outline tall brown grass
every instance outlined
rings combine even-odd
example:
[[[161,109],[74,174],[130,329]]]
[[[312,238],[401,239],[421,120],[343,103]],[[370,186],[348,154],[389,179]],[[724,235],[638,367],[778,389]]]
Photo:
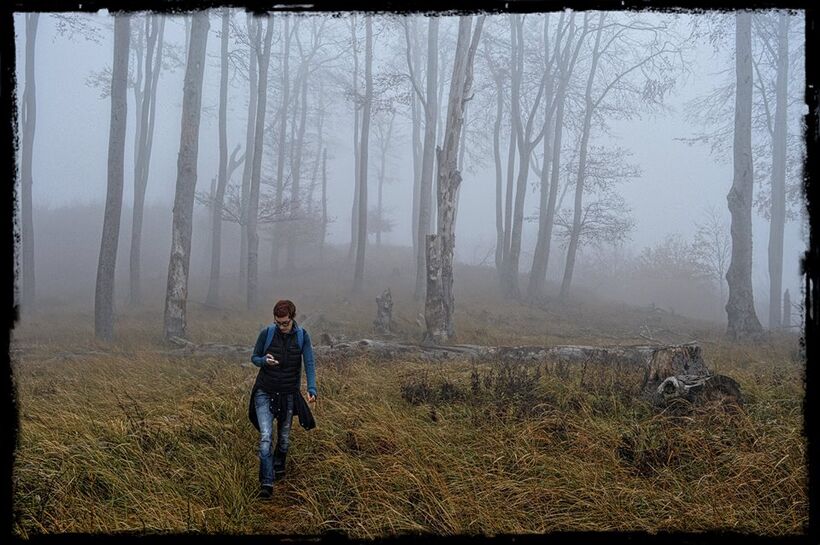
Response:
[[[715,405],[660,412],[611,383],[598,383],[574,370],[558,375],[545,366],[506,366],[460,362],[434,363],[359,360],[318,362],[319,401],[314,410],[319,427],[307,433],[294,422],[287,480],[276,484],[273,501],[257,500],[257,434],[247,420],[247,401],[256,371],[238,359],[167,356],[153,315],[146,312],[121,316],[115,345],[96,344],[88,314],[39,315],[14,330],[13,363],[20,413],[20,431],[13,474],[15,531],[25,538],[41,533],[143,531],[315,534],[334,530],[361,539],[410,532],[486,534],[587,530],[697,531],[723,528],[769,536],[804,532],[808,517],[806,442],[802,434],[803,363],[796,352],[797,339],[773,337],[766,345],[742,346],[704,337],[704,351],[710,367],[739,380],[746,399],[745,407]],[[539,308],[520,307],[504,321],[493,318],[506,312],[505,306],[462,305],[459,326],[464,341],[504,344],[586,343],[606,341],[604,326],[572,324],[570,311],[552,323]],[[260,316],[193,310],[191,337],[198,341],[253,343]],[[318,303],[307,304],[309,312],[323,311],[350,335],[367,333],[371,302]],[[412,311],[405,311],[403,327],[412,334]],[[607,310],[595,314],[604,323]]]

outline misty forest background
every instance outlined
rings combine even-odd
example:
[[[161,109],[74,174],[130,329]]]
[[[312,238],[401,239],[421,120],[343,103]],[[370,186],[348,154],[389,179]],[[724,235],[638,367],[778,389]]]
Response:
[[[256,16],[230,8],[190,14],[16,14],[18,163],[15,296],[21,314],[12,349],[22,411],[15,489],[16,532],[22,534],[131,528],[311,532],[337,528],[360,537],[415,529],[445,533],[584,529],[735,528],[779,534],[801,531],[807,518],[803,439],[800,435],[802,285],[799,264],[807,239],[803,197],[805,24],[802,12],[565,12],[455,16],[278,13]],[[295,463],[309,464],[270,509],[300,504],[299,520],[260,516],[253,509],[255,440],[243,418],[250,371],[224,359],[169,356],[167,340],[251,345],[277,298],[292,298],[317,341],[374,337],[375,298],[388,287],[395,303],[391,339],[443,344],[522,345],[702,342],[711,366],[736,377],[745,390],[746,410],[678,417],[658,414],[609,383],[590,393],[588,379],[523,367],[425,366],[419,362],[319,361],[320,428],[296,439]],[[46,420],[40,399],[59,400],[60,411]],[[509,430],[486,439],[499,418]]]
[[[489,16],[475,55],[473,88],[465,112],[457,163],[465,180],[457,195],[455,262],[495,269],[500,291],[520,297],[569,296],[575,288],[609,298],[724,322],[732,244],[726,196],[731,185],[735,123],[734,14],[683,15],[628,13]],[[360,282],[387,260],[405,282],[413,282],[415,298],[424,298],[424,235],[437,232],[437,147],[442,145],[458,19],[388,16],[302,17],[290,14],[271,18],[271,36],[265,35],[268,19],[213,12],[203,59],[202,107],[188,115],[200,130],[188,183],[195,187],[189,271],[191,300],[215,304],[248,300],[247,234],[253,229],[258,237],[252,304],[277,296],[272,273],[337,269],[337,288],[383,290],[381,283]],[[130,19],[122,138],[121,167],[106,162],[112,70],[112,18],[103,16],[18,14],[21,204],[20,296],[24,310],[38,300],[45,306],[93,300],[103,226],[103,196],[109,191],[109,249],[105,253],[116,278],[118,308],[164,298],[168,271],[183,83],[191,16],[133,15]],[[781,326],[784,290],[790,288],[793,304],[801,300],[797,261],[805,244],[800,187],[802,159],[803,24],[799,15],[772,12],[753,15],[750,89],[753,109],[747,121],[755,164],[747,172],[752,208],[754,306],[764,326]],[[77,87],[99,103],[94,113],[78,111],[82,124],[65,123],[74,100],[40,62],[50,62],[51,50],[81,43],[99,64],[87,74],[70,69]],[[659,138],[700,147],[710,167],[692,164],[690,175],[677,176],[672,157],[650,145]],[[106,174],[123,168],[122,189]],[[257,208],[256,226],[248,218],[247,207]],[[640,185],[648,170],[661,178]],[[368,241],[357,254],[361,226]],[[267,46],[267,68],[257,62]],[[643,117],[654,125],[628,125]]]

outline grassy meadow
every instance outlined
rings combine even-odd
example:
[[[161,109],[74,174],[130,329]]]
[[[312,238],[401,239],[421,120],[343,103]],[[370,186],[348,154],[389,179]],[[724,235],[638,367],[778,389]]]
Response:
[[[756,346],[731,344],[722,339],[720,326],[620,304],[590,301],[531,305],[503,301],[488,290],[459,291],[457,322],[460,342],[506,345],[635,344],[650,335],[664,342],[701,341],[708,367],[740,381],[746,406],[715,405],[660,412],[611,383],[595,383],[574,370],[557,375],[543,365],[475,365],[468,362],[377,361],[371,358],[316,362],[319,399],[313,410],[319,427],[307,433],[294,421],[287,480],[276,484],[272,501],[257,500],[257,433],[247,419],[248,396],[257,371],[238,358],[168,356],[161,335],[162,305],[120,310],[113,344],[94,341],[92,312],[67,305],[33,313],[12,332],[12,358],[20,416],[16,461],[13,469],[15,532],[23,538],[45,533],[122,531],[311,534],[335,531],[360,539],[420,531],[438,534],[493,534],[582,530],[697,531],[723,529],[770,535],[803,533],[808,520],[806,440],[802,434],[803,364],[796,336],[775,336]],[[302,315],[322,313],[312,336],[324,330],[354,338],[371,335],[375,290],[358,298],[333,294],[331,284],[295,301]],[[193,302],[188,307],[191,340],[251,344],[271,311],[245,312],[238,301],[216,310]],[[415,322],[419,307],[408,290],[394,289],[396,323],[403,337],[414,338],[422,331]]]

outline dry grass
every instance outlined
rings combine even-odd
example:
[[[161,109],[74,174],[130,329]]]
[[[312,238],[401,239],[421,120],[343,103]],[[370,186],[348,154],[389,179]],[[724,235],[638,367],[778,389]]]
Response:
[[[170,358],[154,353],[162,349],[155,310],[123,315],[115,346],[93,342],[91,316],[74,313],[35,317],[14,331],[15,376],[20,410],[20,434],[14,473],[15,531],[23,537],[56,532],[174,531],[311,534],[337,530],[360,539],[410,532],[487,534],[573,530],[699,530],[728,529],[770,536],[804,532],[808,517],[806,442],[802,434],[803,365],[793,338],[774,338],[765,346],[728,345],[713,336],[704,349],[708,365],[739,380],[748,401],[744,410],[720,406],[661,413],[613,386],[582,380],[577,371],[557,377],[545,367],[475,367],[468,363],[377,362],[366,359],[349,362],[319,362],[320,401],[315,411],[319,427],[307,433],[295,424],[288,476],[269,503],[257,500],[256,432],[247,420],[247,401],[256,370],[219,358]],[[549,310],[484,300],[460,307],[459,328],[464,342],[520,344],[613,342],[605,336],[607,309],[580,327],[569,312],[550,322]],[[196,340],[251,343],[264,316],[193,308],[191,336]],[[373,302],[332,300],[322,306],[318,297],[304,305],[306,313],[321,311],[351,335],[367,333]],[[412,336],[414,309],[407,302],[400,325]],[[397,312],[410,296],[397,290]],[[487,314],[495,327],[487,330]]]

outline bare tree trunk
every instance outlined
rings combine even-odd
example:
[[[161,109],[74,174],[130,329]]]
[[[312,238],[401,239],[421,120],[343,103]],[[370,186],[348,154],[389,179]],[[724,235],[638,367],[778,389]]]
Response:
[[[367,215],[368,211],[367,198],[367,180],[368,162],[369,132],[373,93],[372,69],[373,47],[372,16],[368,15],[366,19],[365,81],[366,88],[362,119],[360,154],[359,201],[359,211],[355,270],[354,274],[353,291],[357,293],[362,292],[365,260],[365,252],[367,244]]]
[[[298,218],[302,209],[300,192],[301,191],[302,150],[303,148],[308,105],[307,98],[309,67],[304,66],[300,79],[301,86],[300,113],[297,136],[294,144],[295,154],[291,176],[292,183],[291,192],[291,210],[290,214],[291,218]],[[293,229],[291,229],[286,244],[286,267],[292,271],[294,267],[294,263],[296,255],[295,244],[295,239]]]
[[[191,241],[193,224],[192,220],[197,172],[198,147],[201,116],[202,89],[208,32],[210,24],[207,12],[201,11],[195,13],[192,18],[191,41],[188,52],[183,92],[182,123],[176,187],[173,212],[172,241],[168,272],[164,319],[164,338],[186,337],[187,318],[186,314]]]
[[[788,33],[788,15],[782,11],[778,17],[778,51],[776,82],[776,104],[774,124],[772,166],[772,186],[769,241],[768,246],[768,257],[770,288],[769,313],[769,329],[775,329],[781,327],[781,300],[783,260],[783,245],[785,222],[785,187],[786,165],[786,117],[788,90],[788,66],[789,56]]]
[[[418,226],[419,216],[421,177],[422,152],[421,131],[421,105],[418,98],[413,91],[411,83],[411,108],[412,130],[411,138],[412,142],[413,164],[413,196],[411,220],[413,255],[418,256],[420,247]],[[418,43],[418,16],[411,16],[412,28],[412,60],[415,72],[421,64],[421,50]],[[410,42],[407,47],[411,47]]]
[[[428,286],[424,316],[427,320],[427,340],[439,343],[453,339],[455,335],[454,315],[455,303],[453,288],[453,264],[455,237],[455,218],[457,207],[458,189],[462,179],[458,167],[458,155],[465,103],[472,87],[474,58],[484,21],[484,16],[479,16],[471,41],[472,16],[460,16],[459,21],[459,30],[449,94],[446,127],[444,135],[443,149],[437,149],[439,182],[437,196],[438,212],[437,236],[428,238],[428,255],[432,263],[428,265]],[[433,268],[437,259],[439,267],[437,272]]]
[[[507,169],[507,190],[504,261],[501,278],[502,284],[502,292],[506,295],[517,297],[518,293],[518,253],[514,249],[516,245],[516,231],[518,231],[518,249],[520,253],[520,228],[516,229],[518,212],[520,207],[523,223],[523,206],[524,194],[518,186],[513,183],[515,162],[514,153],[520,143],[518,136],[521,122],[520,101],[521,74],[523,67],[519,65],[519,56],[523,57],[523,44],[518,44],[516,28],[519,15],[511,14],[509,18],[510,22],[510,83],[511,87],[510,98],[510,124],[511,128]],[[524,169],[519,163],[519,172]]]
[[[183,14],[182,18],[183,18],[185,33],[184,58],[187,59],[189,54],[190,39],[192,15]]]
[[[206,303],[215,306],[219,304],[219,286],[220,278],[222,214],[224,195],[228,180],[227,133],[227,101],[228,79],[228,42],[230,14],[228,8],[223,8],[222,18],[221,41],[220,101],[219,110],[219,157],[218,178],[215,197],[212,194],[212,236],[210,280]]]
[[[549,183],[549,174],[547,168],[552,152],[549,138],[544,138],[543,149],[543,165],[540,178],[539,221],[539,227],[527,289],[527,295],[531,298],[542,295],[546,276],[546,270],[548,263],[550,241],[547,236],[551,237],[551,225],[547,228],[547,222],[552,223],[553,218],[550,213],[549,198],[553,193]],[[551,123],[552,119],[547,119],[544,124]],[[549,125],[545,125],[547,130],[553,129]],[[558,118],[561,123],[562,119]]]
[[[756,315],[751,278],[752,260],[752,225],[751,216],[753,181],[753,164],[751,144],[752,82],[751,12],[738,11],[735,16],[736,26],[736,97],[734,129],[734,174],[732,186],[726,198],[731,215],[731,229],[732,245],[731,260],[726,276],[729,288],[729,296],[726,307],[728,322],[726,335],[735,340],[758,336],[763,330]]]
[[[500,279],[502,272],[504,249],[504,231],[503,194],[503,187],[502,170],[500,150],[500,131],[503,114],[503,81],[499,75],[494,74],[494,78],[496,86],[496,119],[494,124],[493,141],[493,151],[496,180],[496,237],[495,260],[496,272]]]
[[[435,150],[439,148],[442,142],[446,111],[437,107],[436,126],[436,141]],[[432,193],[434,197],[438,194],[438,179],[439,181],[438,168],[439,164],[436,156],[434,156],[433,165],[434,170],[433,177],[433,186]],[[438,223],[438,211],[437,206],[432,206],[430,213],[430,226],[428,232],[436,232]],[[438,64],[443,67],[449,65],[449,53],[448,48],[439,48],[439,54]],[[444,77],[438,77],[437,105],[441,105],[443,101],[445,82]]]
[[[378,176],[377,195],[377,214],[378,222],[376,236],[376,245],[380,248],[382,244],[383,211],[383,188],[385,176],[386,150],[382,148],[380,155],[380,163]]]
[[[466,143],[467,133],[467,120],[468,104],[465,103],[463,110],[463,121],[461,131],[461,141]],[[464,159],[465,155],[466,145],[459,146],[457,167],[459,171],[463,171],[464,167]],[[460,191],[460,185],[459,188]]]
[[[144,18],[145,30],[137,18],[137,27],[136,39],[130,41],[130,49],[135,52],[136,75],[133,87],[135,110],[135,129],[133,146],[134,190],[129,268],[129,305],[137,305],[141,299],[140,286],[140,259],[141,233],[145,190],[141,178],[144,128],[147,124],[148,107],[146,108],[151,80],[148,72],[153,61],[152,55],[155,44],[155,36],[150,30],[151,17],[147,14]]]
[[[33,147],[36,125],[36,96],[35,63],[36,36],[38,27],[39,13],[27,13],[25,17],[26,26],[25,75],[25,84],[22,105],[21,179],[22,261],[22,281],[21,300],[23,311],[29,309],[33,306],[35,299],[34,239],[32,194],[33,180]]]
[[[504,236],[502,256],[502,269],[500,277],[502,289],[503,289],[508,280],[507,268],[508,264],[510,249],[512,225],[513,195],[516,149],[516,124],[521,120],[516,120],[511,113],[510,118],[511,130],[508,145],[508,153],[506,169],[505,203],[504,206]]]
[[[275,204],[277,211],[282,207],[284,193],[284,171],[287,136],[288,116],[288,109],[290,101],[290,84],[289,63],[291,39],[290,22],[290,17],[286,15],[284,19],[283,40],[282,81],[282,99],[280,110],[279,140],[277,158],[277,176],[276,181]],[[271,270],[275,272],[279,267],[279,235],[281,231],[275,223],[272,231],[274,232],[271,250]]]
[[[146,24],[151,23],[151,29],[146,28],[147,42],[147,51],[145,59],[145,86],[140,100],[137,101],[137,128],[135,140],[136,152],[135,156],[134,195],[129,262],[129,303],[136,306],[141,300],[141,239],[145,197],[150,166],[156,109],[156,92],[162,64],[162,50],[165,19],[162,15],[146,16]],[[138,55],[138,64],[142,61]]]
[[[127,89],[130,33],[130,15],[116,15],[115,19],[113,64],[111,86],[111,114],[108,155],[108,179],[104,218],[95,289],[95,338],[108,341],[113,338],[114,324],[114,280],[122,204],[124,169],[125,137],[127,116]]]
[[[561,79],[559,86],[557,100],[557,109],[555,125],[555,135],[552,146],[552,171],[550,175],[550,189],[545,217],[539,226],[539,241],[543,241],[543,253],[538,255],[539,270],[543,265],[543,272],[537,271],[537,281],[543,283],[546,279],[547,270],[549,265],[550,249],[552,242],[552,228],[555,222],[555,209],[560,208],[566,194],[566,189],[570,186],[566,186],[561,194],[561,198],[556,207],[561,168],[561,146],[564,124],[564,108],[566,101],[567,87],[587,30],[589,16],[584,13],[584,28],[577,42],[568,67],[561,72]],[[543,225],[543,235],[540,231],[540,225]]]
[[[136,71],[134,80],[133,89],[135,108],[135,136],[133,144],[133,155],[135,158],[139,156],[140,135],[142,131],[143,122],[141,113],[144,93],[143,88],[143,59],[146,46],[147,36],[147,31],[140,23],[140,19],[136,19],[136,36],[131,38],[129,46],[130,50],[134,52]],[[149,25],[149,17],[144,17],[145,25]]]
[[[519,15],[511,15],[511,40],[513,60],[511,64],[511,117],[515,120],[513,137],[517,140],[519,170],[517,175],[509,250],[504,275],[503,288],[505,294],[516,298],[520,295],[519,286],[519,266],[522,241],[524,208],[529,170],[532,151],[547,131],[542,130],[534,140],[530,139],[537,110],[544,92],[547,78],[550,71],[545,71],[529,113],[525,119],[521,112],[520,99],[520,91],[524,67],[523,18]]]
[[[563,131],[564,112],[566,95],[565,91],[559,91],[552,149],[552,156],[550,162],[551,169],[547,202],[542,214],[539,218],[539,233],[530,278],[530,286],[528,290],[531,296],[542,293],[547,273],[551,247],[551,238],[556,208],[557,192],[560,181],[560,159]],[[546,160],[542,174],[542,183],[546,183]]]
[[[448,337],[447,332],[447,324],[441,287],[441,275],[442,271],[441,262],[441,247],[437,234],[425,236],[426,261],[427,267],[424,315],[425,321],[425,331],[423,343],[438,344],[446,341]]]
[[[360,129],[358,81],[359,74],[357,38],[356,27],[356,14],[351,14],[351,31],[354,66],[353,77],[353,106],[354,122],[353,129],[354,165],[354,196],[351,214],[351,240],[348,252],[347,260],[351,261],[357,251],[358,235],[359,202],[360,194],[360,164],[361,160],[360,143]]]
[[[321,161],[321,152],[324,146],[323,131],[323,126],[325,114],[324,102],[323,80],[319,79],[319,91],[318,106],[316,116],[316,132],[317,136],[316,153],[311,176],[311,182],[309,187],[309,191],[307,199],[307,213],[308,217],[313,217],[314,209],[314,196],[317,183],[318,172]]]
[[[591,66],[585,93],[585,112],[579,149],[579,160],[575,188],[574,210],[573,221],[567,253],[567,257],[560,292],[560,298],[567,298],[570,288],[581,231],[582,200],[586,174],[586,164],[594,103],[592,97],[592,88],[600,56],[600,41],[604,19],[603,11],[599,17],[592,57]]]
[[[270,15],[266,15],[267,22],[263,50],[259,50],[258,42],[255,43],[255,53],[257,57],[258,71],[257,112],[256,110],[253,162],[249,195],[247,231],[248,247],[248,275],[246,295],[246,309],[251,310],[256,307],[258,280],[258,247],[259,243],[257,229],[262,155],[267,94],[268,71],[272,38],[272,21]],[[257,37],[262,29],[257,26]]]
[[[156,99],[158,82],[162,66],[164,38],[165,15],[155,15],[154,24],[158,26],[158,33],[156,47],[156,54],[153,67],[151,73],[152,82],[150,92],[151,95],[147,130],[145,144],[144,176],[146,180],[149,172],[150,163],[153,147],[154,130],[156,115]]]
[[[507,161],[504,224],[504,239],[501,274],[499,276],[501,283],[502,293],[511,294],[516,291],[515,285],[517,281],[513,279],[511,256],[512,247],[514,182],[515,164],[515,155],[518,143],[517,135],[521,121],[519,104],[520,100],[520,75],[517,75],[518,53],[516,46],[514,16],[509,16],[510,24],[510,83],[511,87],[510,102],[510,138],[508,144],[508,154]]]
[[[322,201],[322,214],[321,231],[319,251],[320,251],[320,261],[324,263],[324,249],[327,230],[328,219],[327,212],[327,183],[326,160],[326,154],[327,148],[325,147],[322,152]]]
[[[252,45],[249,48],[248,62],[249,80],[249,92],[248,115],[246,130],[245,160],[243,170],[240,203],[240,220],[241,240],[238,289],[240,293],[245,293],[247,289],[247,264],[248,260],[247,251],[248,244],[247,235],[248,207],[251,175],[253,166],[253,158],[256,110],[258,103],[257,94],[258,90],[257,73],[257,62]],[[247,13],[247,26],[249,43],[258,44],[257,31],[258,24],[253,14]]]
[[[782,327],[787,331],[791,326],[791,307],[790,294],[788,288],[783,295],[783,304],[782,323]]]
[[[418,256],[419,247],[418,238],[418,224],[420,193],[421,163],[421,144],[419,140],[421,133],[421,125],[418,101],[416,97],[411,95],[411,113],[412,131],[411,135],[413,159],[413,195],[411,215],[412,248],[414,256]]]
[[[439,19],[431,16],[428,20],[428,41],[426,81],[425,122],[419,204],[419,214],[417,239],[419,243],[419,251],[417,256],[416,282],[414,296],[417,300],[422,297],[427,283],[426,260],[427,251],[426,246],[427,236],[430,226],[432,202],[433,170],[434,153],[436,137],[436,122],[438,115],[437,85],[438,73],[438,41]]]
[[[379,222],[376,234],[376,243],[379,248],[382,242],[382,232],[384,225],[383,194],[383,188],[386,176],[386,170],[387,156],[391,143],[395,114],[391,114],[386,131],[383,125],[379,131],[380,138],[379,143],[380,161],[379,166],[378,183],[377,206],[377,215]]]
[[[551,147],[548,137],[544,138],[544,163],[541,175],[541,199],[539,213],[539,228],[527,292],[529,297],[535,297],[542,294],[547,272],[549,260],[558,186],[560,182],[560,156],[561,152],[567,87],[587,28],[588,16],[585,16],[584,30],[577,42],[573,42],[575,34],[574,12],[570,17],[568,38],[560,54],[561,58],[559,65],[559,79],[555,97],[555,120],[554,127],[545,126],[545,130],[553,130]],[[551,169],[548,175],[547,166],[549,162]],[[544,193],[547,189],[546,202]],[[556,48],[561,45],[557,41]]]

